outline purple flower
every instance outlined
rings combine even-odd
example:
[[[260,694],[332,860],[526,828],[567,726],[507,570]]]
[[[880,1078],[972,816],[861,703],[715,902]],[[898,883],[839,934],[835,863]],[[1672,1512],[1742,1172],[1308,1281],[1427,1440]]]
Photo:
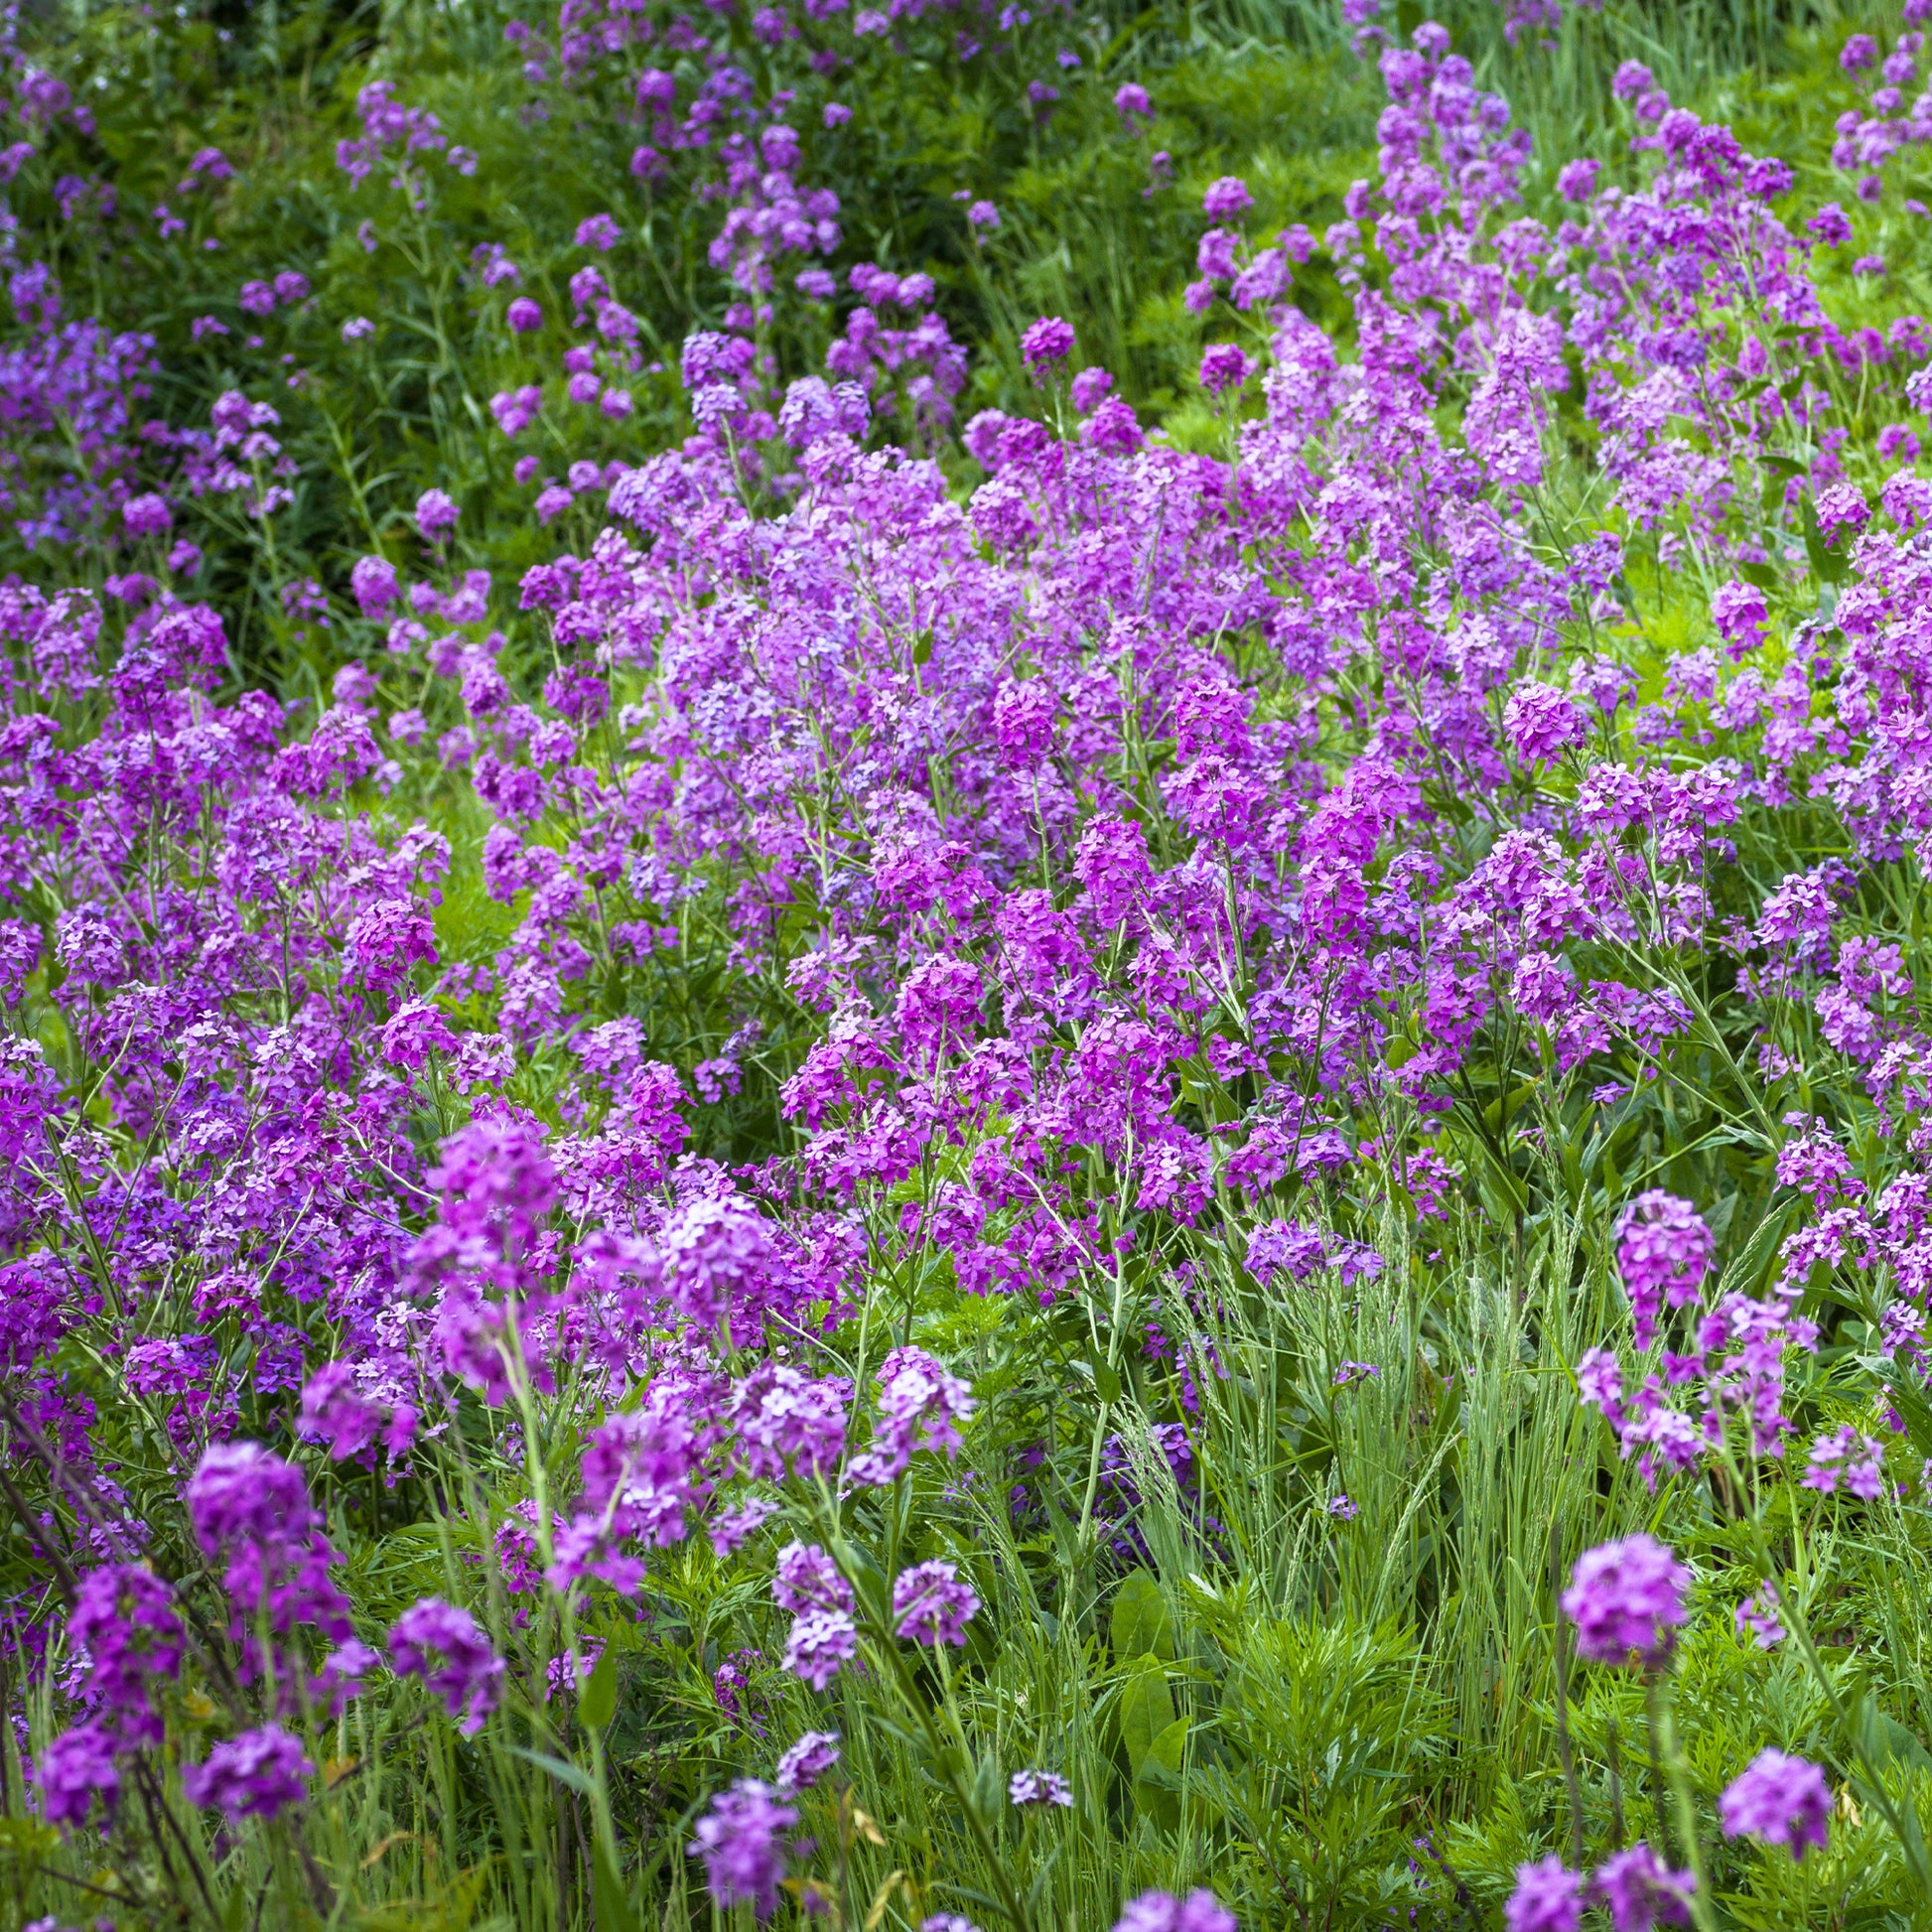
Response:
[[[1616,1225],[1618,1267],[1632,1304],[1634,1337],[1639,1348],[1648,1348],[1654,1338],[1660,1302],[1679,1310],[1696,1299],[1715,1255],[1715,1237],[1690,1202],[1658,1188],[1642,1192],[1625,1208]]]
[[[1041,318],[1028,327],[1023,336],[1021,345],[1023,360],[1038,375],[1051,365],[1061,362],[1072,352],[1075,341],[1073,327],[1060,318]]]
[[[826,1731],[805,1731],[779,1758],[774,1775],[774,1783],[778,1792],[786,1795],[812,1786],[840,1760],[840,1738],[838,1733]]]
[[[601,213],[587,218],[578,225],[574,239],[577,246],[607,251],[616,246],[621,237],[621,230],[614,217],[608,213]]]
[[[719,1795],[699,1822],[687,1856],[703,1859],[711,1898],[726,1911],[739,1902],[751,1902],[761,1921],[776,1907],[788,1857],[782,1835],[797,1823],[797,1810],[778,1802],[779,1793],[759,1780],[741,1780]]]
[[[83,1649],[90,1663],[89,1687],[127,1743],[159,1743],[162,1726],[152,1708],[152,1680],[175,1676],[183,1655],[184,1629],[172,1606],[173,1592],[168,1585],[141,1566],[122,1564],[99,1567],[81,1577],[68,1625],[69,1640]]]
[[[411,899],[397,897],[379,900],[354,916],[345,937],[344,983],[356,979],[373,992],[392,993],[399,988],[415,965],[439,963],[432,920],[426,908]]]
[[[872,1441],[868,1450],[852,1459],[848,1473],[855,1483],[881,1487],[896,1479],[908,1466],[911,1453],[922,1450],[955,1455],[962,1444],[958,1426],[973,1414],[977,1404],[967,1385],[925,1350],[908,1345],[891,1351],[879,1367],[880,1393]]]
[[[1251,367],[1248,357],[1237,345],[1219,344],[1210,346],[1204,351],[1199,368],[1199,381],[1209,394],[1217,395],[1227,390],[1239,388],[1247,379]]]
[[[320,1522],[300,1469],[257,1444],[245,1441],[213,1446],[206,1451],[185,1492],[193,1531],[205,1555],[213,1560],[243,1546],[280,1550],[301,1546]]]
[[[837,1609],[811,1609],[795,1617],[787,1636],[783,1659],[784,1668],[818,1691],[823,1691],[841,1669],[857,1655],[857,1627],[850,1613]]]
[[[942,1643],[964,1646],[966,1624],[979,1609],[979,1600],[970,1587],[958,1581],[956,1565],[936,1559],[910,1567],[900,1573],[893,1585],[892,1602],[897,1634],[929,1647]]]
[[[506,320],[509,328],[515,333],[522,334],[533,333],[543,328],[543,313],[539,302],[526,296],[519,296],[510,302],[506,311]]]
[[[236,1632],[253,1652],[257,1619],[265,1612],[272,1632],[280,1636],[307,1622],[336,1643],[350,1637],[346,1600],[331,1574],[337,1555],[321,1533],[321,1517],[309,1500],[301,1470],[253,1443],[241,1442],[210,1447],[185,1490],[192,1525],[205,1556],[223,1564],[223,1583],[235,1606]]]
[[[1767,1581],[1741,1601],[1733,1613],[1734,1627],[1740,1637],[1748,1628],[1758,1649],[1770,1650],[1783,1640],[1787,1633],[1781,1619],[1778,1592],[1775,1586]]]
[[[1505,1905],[1504,1916],[1507,1932],[1578,1932],[1584,1914],[1584,1876],[1567,1868],[1554,1854],[1537,1863],[1523,1863],[1516,1868],[1516,1885]]]
[[[778,1480],[789,1474],[814,1476],[834,1473],[845,1449],[847,1421],[844,1385],[828,1380],[812,1381],[787,1364],[761,1362],[734,1390],[731,1413],[740,1466],[751,1476]]]
[[[1002,227],[1002,217],[999,209],[992,202],[977,199],[967,207],[967,217],[970,227],[977,232],[992,232]]]
[[[184,1763],[181,1774],[182,1790],[192,1804],[202,1807],[217,1807],[235,1824],[248,1817],[271,1818],[303,1800],[313,1768],[300,1739],[276,1724],[268,1724],[215,1746],[203,1763]]]
[[[460,516],[460,509],[452,497],[441,488],[431,488],[418,497],[414,513],[417,527],[425,539],[432,542],[440,542],[453,530]]]
[[[1696,1887],[1695,1872],[1671,1870],[1643,1841],[1611,1857],[1595,1869],[1590,1882],[1590,1894],[1608,1909],[1615,1932],[1652,1932],[1657,1924],[1683,1925],[1690,1922],[1690,1898]]]
[[[1221,177],[1210,185],[1203,197],[1203,211],[1210,220],[1219,221],[1243,212],[1253,206],[1253,198],[1245,182],[1238,177]]]
[[[1036,1770],[1026,1770],[1014,1774],[1009,1783],[1010,1802],[1017,1807],[1070,1808],[1073,1802],[1070,1786],[1059,1774]]]
[[[674,1306],[700,1330],[715,1330],[726,1313],[741,1312],[748,1325],[745,1340],[750,1340],[749,1321],[775,1265],[770,1232],[761,1214],[737,1196],[701,1196],[680,1211],[666,1227],[662,1239],[670,1297]]]
[[[1749,1836],[1770,1845],[1788,1845],[1794,1861],[1802,1861],[1807,1846],[1825,1847],[1833,1800],[1822,1769],[1808,1761],[1767,1746],[1720,1796],[1719,1807],[1721,1824],[1725,1837]]]
[[[1083,414],[1090,413],[1112,388],[1113,379],[1110,371],[1100,367],[1088,367],[1075,374],[1070,387],[1070,397],[1076,410]]]
[[[450,1716],[461,1719],[459,1728],[465,1736],[479,1733],[494,1706],[505,1667],[494,1653],[486,1635],[470,1612],[433,1597],[422,1599],[397,1620],[387,1639],[392,1663],[399,1675],[420,1677],[428,1690],[442,1700]]]
[[[854,1593],[832,1559],[821,1547],[793,1542],[778,1553],[771,1593],[779,1607],[797,1613],[825,1609],[850,1613],[854,1606]]]
[[[1153,118],[1154,109],[1147,89],[1138,82],[1126,82],[1118,88],[1114,96],[1114,106],[1123,119]]]
[[[1848,38],[1839,57],[1839,65],[1846,72],[1859,72],[1876,65],[1878,57],[1877,45],[1869,34],[1856,33]]]
[[[357,561],[350,573],[351,590],[364,617],[374,619],[384,617],[402,595],[395,567],[380,556],[365,556]]]
[[[1576,159],[1565,165],[1559,172],[1557,184],[1560,195],[1566,200],[1578,203],[1587,202],[1594,193],[1597,179],[1600,172],[1600,163],[1593,159]]]
[[[1531,682],[1517,687],[1504,707],[1504,726],[1518,758],[1527,764],[1543,764],[1553,761],[1563,751],[1587,739],[1588,725],[1586,716],[1565,692],[1546,684]]]
[[[68,1828],[85,1823],[97,1796],[110,1822],[119,1796],[120,1782],[115,1760],[116,1741],[103,1725],[89,1721],[54,1738],[38,1763],[40,1813],[50,1823]]]
[[[1711,609],[1714,622],[1719,631],[1736,651],[1745,650],[1761,642],[1768,614],[1764,596],[1756,587],[1732,579],[1714,592]]]
[[[1184,1899],[1156,1889],[1140,1894],[1126,1906],[1113,1932],[1239,1932],[1236,1918],[1206,1889],[1195,1889]]]
[[[1571,1588],[1562,1595],[1561,1607],[1576,1625],[1579,1654],[1591,1661],[1622,1663],[1633,1651],[1649,1663],[1656,1663],[1669,1648],[1674,1630],[1686,1621],[1684,1593],[1691,1576],[1667,1547],[1641,1532],[1627,1538],[1588,1549],[1575,1566]]]
[[[124,526],[131,537],[159,536],[172,528],[172,515],[165,499],[157,493],[149,492],[129,497],[122,505],[121,512]]]
[[[1810,1449],[1806,1471],[1800,1485],[1824,1494],[1835,1493],[1841,1486],[1852,1494],[1870,1502],[1885,1492],[1881,1448],[1874,1440],[1848,1424],[1817,1439]]]
[[[1815,234],[1829,247],[1839,247],[1850,239],[1852,231],[1850,221],[1836,204],[1828,203],[1821,206],[1817,212],[1805,224],[1809,231]]]

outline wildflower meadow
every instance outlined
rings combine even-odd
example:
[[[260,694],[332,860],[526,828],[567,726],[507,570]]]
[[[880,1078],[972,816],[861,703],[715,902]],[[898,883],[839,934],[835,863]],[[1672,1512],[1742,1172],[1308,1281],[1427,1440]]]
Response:
[[[1602,1932],[1932,1929],[1932,7],[1822,0],[8,0],[0,37],[0,1932]]]

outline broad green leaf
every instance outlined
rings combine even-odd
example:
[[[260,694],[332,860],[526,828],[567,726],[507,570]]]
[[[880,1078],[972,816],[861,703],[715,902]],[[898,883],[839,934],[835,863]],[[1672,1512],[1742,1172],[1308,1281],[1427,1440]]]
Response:
[[[1120,1725],[1131,1770],[1138,1777],[1156,1741],[1176,1719],[1165,1672],[1157,1658],[1145,1657],[1128,1679],[1121,1694]]]
[[[1151,1574],[1138,1570],[1125,1579],[1117,1591],[1112,1609],[1110,1633],[1114,1654],[1119,1661],[1151,1655],[1170,1662],[1174,1653],[1171,1619],[1164,1596]]]
[[[618,1692],[618,1652],[607,1644],[580,1697],[579,1714],[581,1721],[590,1728],[601,1729],[610,1724],[616,1713]]]

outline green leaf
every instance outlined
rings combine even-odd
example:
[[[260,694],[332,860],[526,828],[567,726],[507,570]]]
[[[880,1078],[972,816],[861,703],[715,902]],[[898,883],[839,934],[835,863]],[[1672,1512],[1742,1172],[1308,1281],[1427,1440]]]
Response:
[[[1913,1773],[1932,1773],[1932,1754],[1912,1731],[1880,1710],[1874,1698],[1868,1693],[1861,1700],[1856,1720],[1859,1740],[1868,1760],[1880,1769],[1894,1764]]]
[[[1129,1678],[1121,1694],[1120,1722],[1123,1741],[1133,1773],[1137,1779],[1157,1740],[1174,1723],[1175,1715],[1165,1671],[1154,1657],[1146,1657]]]
[[[1119,1372],[1107,1358],[1105,1352],[1096,1347],[1090,1347],[1089,1362],[1097,1391],[1102,1401],[1111,1406],[1119,1402],[1123,1391]]]
[[[1825,542],[1812,501],[1808,496],[1802,504],[1803,538],[1809,564],[1817,579],[1828,584],[1836,584],[1843,581],[1847,573],[1847,561]]]
[[[551,1754],[535,1751],[519,1746],[512,1745],[508,1747],[513,1754],[543,1769],[573,1789],[588,1797],[596,1797],[596,1784],[591,1775],[581,1767]]]
[[[1180,1799],[1183,1784],[1182,1771],[1188,1726],[1186,1718],[1177,1718],[1153,1739],[1135,1780],[1134,1795],[1137,1807],[1167,1830],[1176,1830],[1181,1820]]]
[[[970,1795],[974,1809],[988,1822],[997,1821],[1005,1811],[1003,1784],[998,1757],[989,1751],[979,1762]]]
[[[613,1721],[617,1707],[618,1685],[618,1654],[615,1648],[607,1644],[580,1696],[579,1717],[586,1726],[601,1730]]]
[[[641,1932],[639,1918],[624,1888],[609,1845],[600,1833],[596,1844],[593,1864],[593,1887],[597,1932]]]
[[[1773,591],[1777,589],[1779,580],[1776,570],[1771,565],[1739,560],[1732,564],[1736,574],[1746,582],[1762,590]]]
[[[61,1835],[58,1829],[39,1820],[24,1818],[0,1818],[0,1851],[19,1859],[37,1862],[46,1858],[60,1847]]]
[[[1171,1618],[1164,1595],[1154,1578],[1143,1570],[1128,1575],[1117,1591],[1111,1613],[1110,1634],[1115,1657],[1121,1661],[1150,1655],[1164,1661],[1172,1661],[1174,1649]]]

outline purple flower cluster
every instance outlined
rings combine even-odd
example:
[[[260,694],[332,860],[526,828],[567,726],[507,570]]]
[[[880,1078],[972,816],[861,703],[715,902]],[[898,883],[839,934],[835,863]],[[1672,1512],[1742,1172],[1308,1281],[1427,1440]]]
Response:
[[[1691,1575],[1666,1546],[1640,1533],[1587,1550],[1575,1566],[1571,1587],[1561,1597],[1561,1607],[1576,1627],[1579,1654],[1591,1661],[1621,1663],[1633,1654],[1652,1665],[1663,1659],[1687,1613],[1685,1593]]]
[[[1646,1842],[1641,1842],[1608,1858],[1589,1875],[1571,1870],[1555,1856],[1517,1867],[1516,1884],[1505,1906],[1504,1919],[1509,1932],[1579,1932],[1587,1908],[1594,1903],[1606,1909],[1614,1932],[1651,1932],[1658,1925],[1683,1925],[1691,1922],[1691,1902],[1697,1886],[1695,1873],[1670,1869]]]
[[[463,1734],[472,1736],[482,1729],[495,1704],[505,1665],[495,1656],[486,1634],[469,1612],[436,1598],[424,1599],[402,1614],[388,1634],[389,1657],[399,1675],[421,1677],[426,1689],[441,1700]]]
[[[797,1809],[779,1802],[779,1794],[763,1782],[743,1779],[718,1796],[698,1822],[688,1855],[703,1860],[709,1892],[716,1905],[727,1910],[741,1902],[750,1902],[760,1922],[775,1909],[787,1863],[786,1833],[798,1823]]]
[[[0,583],[0,999],[20,1023],[0,1043],[0,1360],[38,1406],[37,1504],[84,1557],[68,1624],[70,1714],[37,1764],[42,1815],[68,1828],[110,1815],[187,1663],[189,1606],[67,1482],[109,1483],[131,1427],[190,1475],[182,1499],[261,1723],[183,1762],[183,1792],[239,1823],[303,1803],[314,1771],[298,1725],[371,1676],[324,1515],[476,1429],[513,1494],[480,1539],[519,1616],[648,1601],[654,1565],[771,1566],[785,1669],[820,1694],[891,1635],[975,1670],[982,1604],[960,1562],[849,1554],[881,1512],[901,1513],[910,1551],[965,1547],[944,1524],[995,1404],[934,1353],[952,1295],[1076,1331],[1087,1508],[1118,1554],[1138,1552],[1133,1517],[1205,1468],[1225,1295],[1348,1307],[1391,1283],[1422,1296],[1497,1173],[1541,1190],[1551,1144],[1508,1100],[1532,1065],[1553,1116],[1602,1127],[1597,1168],[1631,1324],[1583,1354],[1578,1385],[1648,1483],[1729,1452],[1851,1514],[1887,1495],[1888,1394],[1788,1456],[1787,1359],[1816,1343],[1814,1281],[1866,1276],[1897,1376],[1932,1373],[1932,1040],[1871,875],[1932,853],[1931,490],[1900,419],[1932,397],[1925,324],[1846,332],[1826,314],[1824,253],[1856,231],[1841,207],[1786,219],[1790,175],[1624,69],[1629,161],[1563,168],[1561,211],[1525,213],[1529,142],[1437,26],[1379,47],[1378,159],[1325,233],[1270,231],[1245,181],[1206,188],[1187,307],[1243,333],[1201,353],[1216,454],[1151,437],[1057,316],[1021,335],[1022,384],[935,461],[968,375],[930,276],[836,260],[844,215],[800,130],[693,27],[572,1],[552,43],[519,22],[535,100],[621,69],[642,184],[704,165],[727,314],[654,367],[624,290],[636,228],[592,215],[553,297],[488,242],[464,273],[514,370],[491,410],[509,438],[566,404],[607,430],[657,380],[693,433],[636,461],[588,448],[541,484],[520,578],[465,567],[478,501],[452,474],[331,591],[294,568],[271,605],[344,660],[310,707],[230,688],[223,621],[179,595],[190,516],[267,526],[295,487],[279,412],[237,388],[168,442],[180,487],[131,486],[146,346],[64,323],[50,277],[19,267],[0,415],[74,432],[77,483],[6,483],[23,533],[105,528],[147,567],[114,591]],[[1725,1203],[1623,1188],[1624,1149],[1749,1034],[1753,1161],[1788,1217],[1769,1287],[1726,1288]],[[703,1813],[691,1845],[717,1905],[770,1914],[839,1737],[812,1730]],[[1643,1533],[1588,1549],[1561,1599],[1585,1660],[1661,1670],[1689,1617],[1687,1567]],[[1505,1913],[1513,1931],[1685,1923],[1692,1881],[1641,1844],[1585,1872],[1527,1864]],[[395,1620],[387,1657],[471,1736],[513,1695],[511,1671],[473,1612],[432,1596]],[[375,81],[339,159],[353,192],[423,208],[470,165],[433,116]],[[1831,1795],[1817,1766],[1767,1750],[1722,1796],[1724,1830],[1802,1853],[1825,1840]],[[1845,50],[1872,110],[1840,134],[1875,177],[1917,59],[1911,36]],[[764,49],[888,40],[897,16],[763,8],[743,27]],[[1232,1932],[1233,1916],[1204,1891],[1136,1898],[1120,1932]],[[705,1660],[732,1737],[762,1736],[751,1650]],[[1600,517],[1551,534],[1552,463],[1587,443]],[[786,382],[772,329],[782,304],[822,320],[823,369]],[[1338,1471],[1301,1500],[1339,1562],[1364,1534]],[[1033,1834],[1073,1797],[1057,1773],[1024,1769],[1008,1785]],[[1395,1370],[1316,1361],[1358,1424]],[[263,326],[313,299],[289,268],[235,298]],[[1696,570],[1661,662],[1644,601]],[[1768,1649],[1792,1610],[1763,1585],[1736,1617]],[[1059,1476],[1060,1438],[1031,1450],[1016,1514]],[[1135,141],[1154,104],[1126,83],[1107,139]],[[290,1423],[319,1476],[242,1432]],[[989,261],[1009,240],[990,202],[963,211]],[[584,1679],[585,1644],[529,1692]],[[537,1411],[571,1457],[538,1464]],[[116,1373],[83,1399],[74,1364]]]
[[[1767,1844],[1788,1846],[1793,1860],[1801,1862],[1809,1846],[1826,1846],[1833,1799],[1821,1768],[1804,1759],[1767,1747],[1720,1794],[1719,1811],[1723,1832],[1728,1837],[1749,1836]]]

